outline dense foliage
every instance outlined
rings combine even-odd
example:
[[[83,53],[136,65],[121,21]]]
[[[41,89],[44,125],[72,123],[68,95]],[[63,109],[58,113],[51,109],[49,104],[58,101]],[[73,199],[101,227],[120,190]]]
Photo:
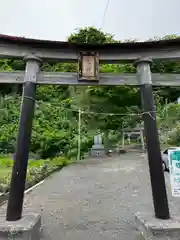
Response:
[[[72,162],[62,157],[55,157],[57,158],[35,161],[37,160],[29,160],[28,165],[26,180],[26,188],[28,188],[34,185],[45,178],[46,177],[51,173],[56,170],[58,170],[70,163]],[[9,191],[11,175],[13,163],[13,160],[8,157],[10,156],[0,156],[0,196],[1,194]]]
[[[84,112],[81,116],[81,150],[82,156],[92,145],[93,134],[98,130],[104,133],[104,140],[107,151],[109,147],[108,139],[116,135],[116,142],[119,142],[121,129],[129,126],[133,127],[143,120],[138,115],[134,116],[128,114],[140,112],[140,98],[139,89],[127,86],[121,87],[101,87],[97,86],[91,87],[75,87],[71,86],[67,87],[57,86],[39,86],[37,90],[37,96],[36,109],[31,142],[31,153],[37,155],[37,158],[51,158],[55,156],[62,155],[72,158],[77,157],[78,125],[78,109]],[[14,153],[15,143],[17,133],[22,86],[1,84],[0,119],[0,153]],[[79,43],[98,43],[117,42],[112,35],[103,32],[92,27],[80,29],[70,35],[68,41]],[[180,94],[180,88],[155,88],[154,91],[160,104],[159,113],[163,109],[164,103],[167,98],[169,103],[176,101]],[[77,64],[45,62],[41,67],[42,71],[76,72],[77,68]],[[100,72],[121,73],[135,73],[135,67],[131,64],[100,65]],[[169,63],[160,61],[154,61],[152,68],[152,72],[180,72],[180,63],[174,62]],[[0,71],[5,71],[24,70],[25,66],[24,62],[19,60],[4,59],[0,61]],[[164,126],[163,123],[159,121],[160,126],[163,130]],[[174,38],[174,36],[168,36],[164,38]]]

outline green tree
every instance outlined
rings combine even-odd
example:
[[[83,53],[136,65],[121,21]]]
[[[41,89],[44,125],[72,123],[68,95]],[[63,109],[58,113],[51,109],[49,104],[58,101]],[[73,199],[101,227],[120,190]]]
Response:
[[[122,127],[122,121],[125,121],[123,116],[119,114],[127,114],[132,107],[138,111],[139,109],[138,107],[140,103],[138,90],[127,86],[121,87],[102,87],[97,86],[93,87],[82,87],[84,88],[77,87],[71,88],[72,98],[75,100],[71,103],[77,107],[79,107],[87,112],[92,112],[84,115],[85,122],[87,122],[90,129],[101,129],[105,136],[104,140],[106,144],[108,152],[108,133],[110,129],[119,131]],[[119,42],[114,39],[112,35],[102,32],[102,31],[92,27],[87,28],[79,29],[74,33],[72,33],[68,39],[69,42],[80,44],[84,43],[93,44],[99,44]],[[100,65],[100,72],[113,72],[111,73],[135,72],[134,66],[130,64],[115,64],[117,65],[110,64],[106,65]],[[114,113],[113,115],[109,115],[105,113]],[[135,125],[137,121],[132,121]]]
[[[33,128],[31,151],[37,152],[43,157],[48,157],[53,156],[62,152],[66,155],[71,156],[76,156],[77,152],[77,145],[78,133],[77,129],[78,123],[78,107],[83,110],[81,126],[82,140],[82,152],[84,152],[91,146],[94,132],[99,128],[104,134],[104,139],[108,149],[108,135],[111,130],[116,133],[120,132],[123,127],[134,126],[142,120],[139,116],[130,115],[133,113],[140,112],[140,98],[139,89],[127,86],[119,87],[102,87],[96,86],[90,87],[56,86],[52,85],[50,86],[40,86],[37,90],[37,105],[35,118]],[[17,130],[21,97],[20,96],[22,86],[18,86],[6,84],[1,84],[0,92],[3,97],[0,104],[0,152],[13,152]],[[88,27],[75,30],[69,37],[68,41],[72,43],[83,44],[81,43],[97,44],[114,43],[119,41],[115,40],[113,36],[93,27]],[[56,62],[44,62],[41,68],[42,71],[51,72],[77,72],[77,64]],[[133,64],[100,64],[100,72],[108,73],[135,73],[136,70]],[[174,62],[154,61],[152,67],[152,72],[169,73],[180,73],[180,66],[179,62]],[[158,101],[162,104],[165,99],[168,99],[168,102],[175,101],[180,95],[180,88],[154,88]],[[24,60],[0,59],[0,71],[6,71],[25,70],[25,65]],[[166,36],[161,40],[175,38],[178,36],[172,35]],[[163,127],[168,124],[161,121],[159,124]],[[175,122],[168,122],[169,125],[173,125]],[[112,116],[105,113],[114,113]],[[135,41],[130,39],[125,41]]]
[[[103,31],[96,29],[98,28],[92,27],[85,27],[87,28],[82,28],[76,29],[76,31],[71,34],[68,38],[68,41],[72,43],[76,43],[79,44],[83,43],[96,44],[113,43],[118,42],[112,37],[114,36],[108,33],[104,33]]]

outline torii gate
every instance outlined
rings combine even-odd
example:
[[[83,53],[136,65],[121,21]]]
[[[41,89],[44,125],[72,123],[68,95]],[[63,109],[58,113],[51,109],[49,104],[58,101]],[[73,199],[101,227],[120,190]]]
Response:
[[[155,104],[152,89],[152,85],[180,86],[180,76],[175,74],[151,74],[150,66],[152,62],[151,59],[172,60],[180,60],[180,39],[149,42],[127,43],[118,43],[98,45],[84,44],[74,44],[66,42],[60,42],[29,39],[0,35],[0,57],[5,58],[24,59],[26,66],[25,72],[0,72],[0,83],[23,83],[23,88],[22,101],[16,150],[15,158],[11,180],[10,191],[6,216],[6,221],[15,221],[21,219],[27,168],[29,147],[31,137],[32,121],[33,121],[36,93],[36,84],[43,84],[78,85],[130,85],[139,86],[141,94],[146,141],[148,156],[154,208],[156,218],[163,219],[169,219],[170,217],[164,175],[162,165],[159,140],[156,122]],[[46,73],[40,72],[40,65],[43,60],[56,60],[64,62],[79,62],[79,69],[78,73]],[[99,63],[107,63],[134,62],[137,70],[137,78],[132,74],[122,74],[118,75],[106,74],[99,74]]]
[[[122,129],[122,149],[124,149],[125,136],[128,136],[129,145],[131,141],[131,135],[136,134],[134,135],[139,135],[141,144],[141,150],[143,151],[145,150],[144,137],[144,127],[137,127],[132,129],[128,128]]]

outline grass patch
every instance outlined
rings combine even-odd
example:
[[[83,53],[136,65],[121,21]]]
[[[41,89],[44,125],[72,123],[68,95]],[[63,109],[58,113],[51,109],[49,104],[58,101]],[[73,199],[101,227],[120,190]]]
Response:
[[[65,166],[71,163],[71,161],[65,158],[61,157],[57,157],[53,159],[41,160],[29,160],[28,163],[28,167],[26,181],[26,188],[32,186],[40,181],[46,177],[51,173],[56,170],[60,169]],[[0,156],[0,193],[5,193],[9,191],[12,169],[14,160],[10,159],[10,157],[8,156]]]
[[[160,144],[161,150],[165,150],[166,148],[173,147],[178,147],[176,145],[168,144]]]

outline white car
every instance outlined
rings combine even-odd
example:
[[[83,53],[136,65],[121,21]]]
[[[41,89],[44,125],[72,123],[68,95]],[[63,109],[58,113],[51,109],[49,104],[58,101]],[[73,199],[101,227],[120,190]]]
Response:
[[[179,147],[170,147],[161,152],[162,158],[162,162],[164,171],[169,171],[169,167],[168,156],[168,150],[173,150],[174,148],[174,150],[178,148]]]

